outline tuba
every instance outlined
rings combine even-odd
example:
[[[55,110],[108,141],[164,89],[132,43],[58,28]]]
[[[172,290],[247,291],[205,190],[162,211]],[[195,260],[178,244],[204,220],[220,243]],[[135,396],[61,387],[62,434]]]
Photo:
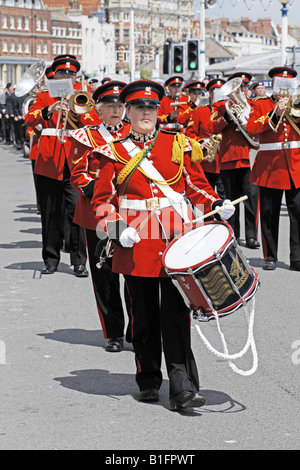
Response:
[[[15,88],[15,96],[19,97],[23,96],[31,91],[36,87],[39,87],[40,82],[44,74],[46,69],[46,65],[44,61],[39,62],[35,63],[29,67],[21,77],[20,81],[17,84]]]
[[[259,143],[255,140],[251,138],[245,128],[249,115],[250,109],[251,109],[244,94],[242,92],[240,88],[242,80],[239,76],[227,81],[222,87],[222,93],[229,98],[225,104],[226,110],[231,119],[234,121],[237,126],[237,130],[242,132],[244,136],[252,146],[257,147],[259,146]],[[230,104],[234,104],[237,105],[236,110],[233,112],[230,107]]]

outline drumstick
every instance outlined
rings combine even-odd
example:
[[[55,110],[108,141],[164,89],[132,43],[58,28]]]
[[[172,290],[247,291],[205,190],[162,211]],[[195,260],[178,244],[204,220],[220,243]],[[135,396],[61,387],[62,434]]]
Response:
[[[136,229],[135,232],[136,235],[146,224],[155,212],[157,210],[158,206],[155,207],[155,208],[151,210],[151,211],[147,216],[140,224]]]
[[[196,223],[206,218],[219,212],[220,211],[222,206],[218,206],[218,208],[208,213],[207,213],[200,217],[191,221],[192,223]],[[245,195],[231,202],[232,205],[235,205],[249,198],[247,197],[249,196]]]

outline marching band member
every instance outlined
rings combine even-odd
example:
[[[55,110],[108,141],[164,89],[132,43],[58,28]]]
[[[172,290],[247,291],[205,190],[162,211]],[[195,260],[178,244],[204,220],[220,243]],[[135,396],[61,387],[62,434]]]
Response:
[[[210,80],[206,87],[209,94],[209,105],[199,106],[192,110],[191,116],[186,129],[185,134],[201,143],[203,150],[206,148],[206,152],[211,148],[210,137],[214,134],[212,133],[211,116],[212,108],[214,100],[214,92],[222,87],[225,82],[223,79],[217,78]],[[204,159],[201,163],[203,169],[206,177],[211,186],[216,189],[217,192],[221,199],[225,199],[225,194],[223,184],[220,175],[220,161],[217,149],[215,153],[215,157],[211,162],[204,158]]]
[[[25,124],[30,127],[42,126],[34,172],[36,176],[37,194],[41,213],[42,229],[42,256],[45,263],[41,274],[53,274],[57,269],[60,259],[61,236],[63,221],[63,204],[70,226],[70,253],[71,263],[74,267],[74,274],[78,277],[87,277],[88,273],[85,266],[86,262],[86,247],[83,229],[73,222],[74,215],[78,194],[70,184],[70,171],[66,160],[70,149],[70,141],[68,135],[71,129],[77,128],[89,124],[96,123],[99,118],[95,110],[82,115],[77,115],[68,109],[68,104],[66,98],[61,104],[61,100],[50,96],[48,90],[36,94],[36,99],[25,118]],[[75,90],[81,87],[81,83],[75,83],[76,75],[80,68],[79,61],[67,56],[55,59],[51,67],[57,79],[71,78]],[[56,129],[60,112],[67,118],[65,137],[63,143],[61,137],[62,133],[63,119],[60,119],[58,130]]]
[[[246,194],[249,198],[244,202],[245,210],[245,224],[246,246],[252,249],[258,248],[260,245],[257,239],[258,224],[257,223],[258,201],[258,195],[255,186],[251,184],[249,180],[250,172],[250,166],[249,153],[251,146],[247,139],[241,131],[238,131],[237,125],[227,111],[224,99],[214,103],[214,107],[211,119],[212,123],[212,134],[222,133],[222,139],[219,146],[220,166],[220,172],[226,196],[232,200]],[[240,238],[239,207],[238,207],[230,221],[237,239]],[[244,72],[236,72],[228,78],[228,81],[236,77],[241,77],[243,81],[241,85],[247,88],[252,75]],[[231,103],[229,99],[231,111],[234,114],[238,108],[238,105]]]
[[[168,242],[190,225],[192,215],[183,194],[195,205],[203,204],[205,213],[217,205],[221,205],[221,217],[229,218],[235,209],[230,202],[224,205],[208,183],[199,162],[203,156],[201,148],[195,141],[191,141],[183,135],[156,130],[156,126],[159,102],[164,93],[163,87],[155,81],[139,80],[126,85],[120,93],[120,100],[125,102],[127,115],[132,127],[131,134],[125,138],[95,149],[92,153],[100,160],[99,177],[95,183],[92,204],[98,219],[97,233],[99,237],[108,236],[114,243],[112,271],[124,274],[130,300],[130,312],[132,320],[132,342],[135,354],[136,368],[136,382],[140,391],[139,401],[151,402],[159,400],[159,391],[162,381],[161,362],[162,342],[170,384],[170,409],[175,410],[204,405],[204,398],[199,392],[199,382],[196,364],[191,347],[189,311],[180,294],[163,268],[161,259]]]
[[[177,111],[177,122],[183,125],[184,132],[186,128],[193,111],[199,105],[201,96],[203,95],[205,86],[203,82],[195,80],[190,82],[185,85],[183,90],[188,92],[188,101],[183,103],[179,104]]]
[[[261,219],[262,244],[265,263],[263,269],[268,270],[275,270],[278,258],[278,240],[281,200],[284,191],[290,222],[290,269],[300,271],[300,133],[299,118],[292,115],[287,108],[288,97],[279,99],[279,94],[273,90],[272,96],[257,99],[253,101],[251,113],[247,125],[247,129],[250,134],[259,138],[260,146],[252,170],[250,180],[259,188]],[[274,67],[269,72],[269,76],[273,79],[277,77],[285,77],[287,82],[297,76],[297,71],[288,67]]]
[[[111,258],[107,259],[99,270],[96,265],[99,259],[95,255],[98,239],[96,233],[96,226],[97,222],[92,209],[91,202],[95,180],[97,176],[99,161],[92,155],[92,150],[112,140],[121,138],[130,132],[130,125],[122,121],[124,110],[124,104],[119,101],[119,93],[126,83],[118,81],[110,81],[103,85],[98,87],[93,95],[95,106],[102,121],[101,125],[87,126],[71,132],[72,146],[69,155],[68,161],[71,172],[71,184],[79,193],[74,219],[75,223],[84,228],[85,232],[91,273],[96,303],[104,337],[108,339],[105,349],[110,352],[120,352],[123,346],[124,316],[120,293],[119,276],[111,271]],[[131,337],[128,329],[127,341]]]
[[[170,77],[166,80],[164,85],[166,90],[168,90],[168,94],[161,99],[160,105],[158,109],[158,114],[157,123],[162,125],[173,124],[177,124],[177,118],[178,104],[182,102],[188,102],[188,97],[182,94],[182,88],[184,80],[183,76],[176,75]]]

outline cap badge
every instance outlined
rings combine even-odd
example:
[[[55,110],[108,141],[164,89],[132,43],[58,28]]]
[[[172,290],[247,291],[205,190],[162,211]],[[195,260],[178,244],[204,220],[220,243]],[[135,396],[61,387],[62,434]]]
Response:
[[[114,86],[113,89],[113,94],[118,94],[119,93],[119,89],[118,86]]]
[[[151,88],[152,87],[148,86],[146,87],[145,88],[145,94],[150,95],[151,95]]]

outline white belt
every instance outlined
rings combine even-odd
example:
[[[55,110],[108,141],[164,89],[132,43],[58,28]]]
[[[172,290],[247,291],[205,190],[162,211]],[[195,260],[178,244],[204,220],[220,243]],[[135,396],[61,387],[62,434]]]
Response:
[[[288,142],[282,142],[268,143],[264,143],[260,144],[259,149],[261,151],[278,150],[282,150],[298,148],[300,147],[300,141],[292,141]]]
[[[55,130],[57,129],[54,128],[44,128],[41,133],[41,135],[50,136],[52,136],[61,137],[62,133],[62,129]],[[69,137],[70,135],[71,130],[65,130],[64,135],[66,136],[64,137]]]
[[[120,209],[130,209],[139,211],[146,210],[152,210],[156,207],[158,208],[156,209],[161,209],[172,206],[171,205],[168,199],[169,198],[163,197],[159,198],[157,197],[153,197],[155,198],[145,199],[133,199],[135,200],[124,198],[122,199],[120,205]]]

